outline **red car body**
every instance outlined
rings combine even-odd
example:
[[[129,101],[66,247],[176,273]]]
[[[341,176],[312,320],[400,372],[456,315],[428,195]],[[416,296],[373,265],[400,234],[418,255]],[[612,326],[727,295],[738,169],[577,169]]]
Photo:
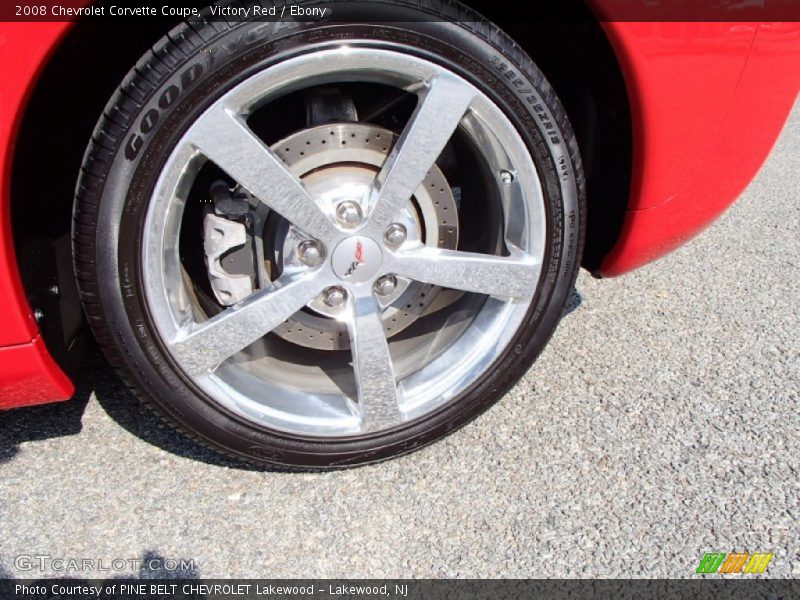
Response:
[[[626,83],[633,136],[633,158],[630,195],[619,235],[595,273],[614,277],[658,258],[694,236],[731,204],[755,175],[776,140],[795,101],[800,85],[800,23],[756,21],[724,22],[651,22],[615,21],[613,0],[593,0],[593,8],[604,17],[603,30],[611,43]],[[0,23],[0,175],[0,291],[5,301],[0,316],[0,409],[69,399],[74,391],[73,384],[48,352],[22,285],[14,247],[10,213],[10,190],[16,135],[38,77],[71,25],[66,22],[5,23]]]

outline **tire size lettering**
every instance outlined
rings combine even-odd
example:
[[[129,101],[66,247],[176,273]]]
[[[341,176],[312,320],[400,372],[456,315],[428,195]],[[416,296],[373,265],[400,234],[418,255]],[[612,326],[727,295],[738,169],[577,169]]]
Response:
[[[571,177],[569,166],[565,157],[564,156],[560,156],[557,161],[558,165],[558,169],[560,174],[561,180],[564,182],[568,182]]]
[[[545,131],[546,135],[552,145],[560,144],[560,136],[556,127],[548,111],[540,100],[538,95],[534,91],[514,70],[510,68],[503,58],[494,55],[489,61],[491,65],[499,72],[501,77],[505,78],[514,87],[524,100],[532,109]]]

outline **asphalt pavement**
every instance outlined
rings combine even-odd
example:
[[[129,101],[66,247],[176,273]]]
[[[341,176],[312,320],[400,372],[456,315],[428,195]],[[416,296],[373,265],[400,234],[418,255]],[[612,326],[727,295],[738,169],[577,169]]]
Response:
[[[734,207],[700,237],[667,258],[622,278],[599,281],[582,272],[573,301],[575,309],[565,317],[548,348],[522,381],[492,410],[456,434],[415,454],[375,466],[324,474],[291,474],[244,468],[184,440],[144,410],[101,361],[95,358],[82,377],[77,398],[69,403],[0,413],[0,577],[114,576],[139,569],[141,576],[242,577],[691,577],[705,552],[774,552],[767,576],[800,577],[800,201],[800,103],[766,165]],[[59,559],[87,559],[106,572],[64,571]]]

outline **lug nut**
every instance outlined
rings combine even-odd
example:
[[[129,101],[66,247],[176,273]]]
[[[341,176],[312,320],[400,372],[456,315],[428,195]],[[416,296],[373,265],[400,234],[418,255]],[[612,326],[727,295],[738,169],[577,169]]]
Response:
[[[320,246],[317,242],[310,240],[306,240],[298,244],[297,250],[300,261],[309,266],[316,266],[321,262],[322,256],[322,252]]]
[[[404,243],[407,237],[407,231],[404,225],[397,223],[392,223],[387,229],[385,233],[385,240],[390,244],[394,246],[399,246]]]
[[[351,201],[344,201],[337,206],[336,213],[338,219],[341,225],[348,228],[354,228],[361,224],[363,217],[361,207],[357,202]]]
[[[505,185],[510,185],[514,180],[514,176],[511,172],[504,170],[505,171],[501,171],[500,176],[501,182]]]
[[[333,307],[340,307],[345,301],[346,297],[346,293],[344,289],[338,286],[334,286],[326,289],[323,293],[323,299],[326,305]]]
[[[375,290],[379,295],[386,296],[391,294],[397,289],[397,278],[393,275],[384,275],[375,282]]]

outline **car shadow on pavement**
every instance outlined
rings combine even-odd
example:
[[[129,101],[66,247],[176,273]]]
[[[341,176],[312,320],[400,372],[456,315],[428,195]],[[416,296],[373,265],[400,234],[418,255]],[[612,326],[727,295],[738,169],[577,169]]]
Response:
[[[98,352],[92,359],[93,365],[84,371],[84,376],[90,378],[96,399],[111,419],[133,435],[144,441],[172,454],[211,465],[252,471],[267,472],[275,469],[254,465],[225,456],[201,445],[175,430],[139,400],[124,384],[111,367],[107,364]]]
[[[566,317],[579,308],[583,301],[583,298],[579,291],[574,287],[565,305],[562,313],[562,317]]]
[[[71,401],[0,411],[0,465],[13,459],[19,452],[21,443],[45,440],[79,434],[82,428],[81,420],[92,390],[85,381],[76,385],[76,392]]]
[[[106,413],[118,424],[135,436],[166,451],[176,455],[218,466],[257,471],[269,471],[269,468],[256,466],[221,455],[196,443],[177,432],[163,422],[134,396],[108,364],[94,345],[76,381],[76,392],[71,401],[0,411],[0,466],[12,460],[19,453],[21,444],[79,434],[82,429],[82,419],[92,393]]]
[[[77,391],[72,400],[48,405],[0,411],[0,465],[11,460],[17,454],[22,443],[78,434],[82,428],[81,419],[92,392],[103,409],[115,422],[133,435],[172,454],[212,465],[254,471],[267,472],[280,470],[268,467],[258,466],[224,456],[189,439],[166,424],[132,394],[94,346],[90,351],[88,360],[76,382]],[[582,295],[574,288],[562,312],[565,317],[575,311],[582,304]]]

